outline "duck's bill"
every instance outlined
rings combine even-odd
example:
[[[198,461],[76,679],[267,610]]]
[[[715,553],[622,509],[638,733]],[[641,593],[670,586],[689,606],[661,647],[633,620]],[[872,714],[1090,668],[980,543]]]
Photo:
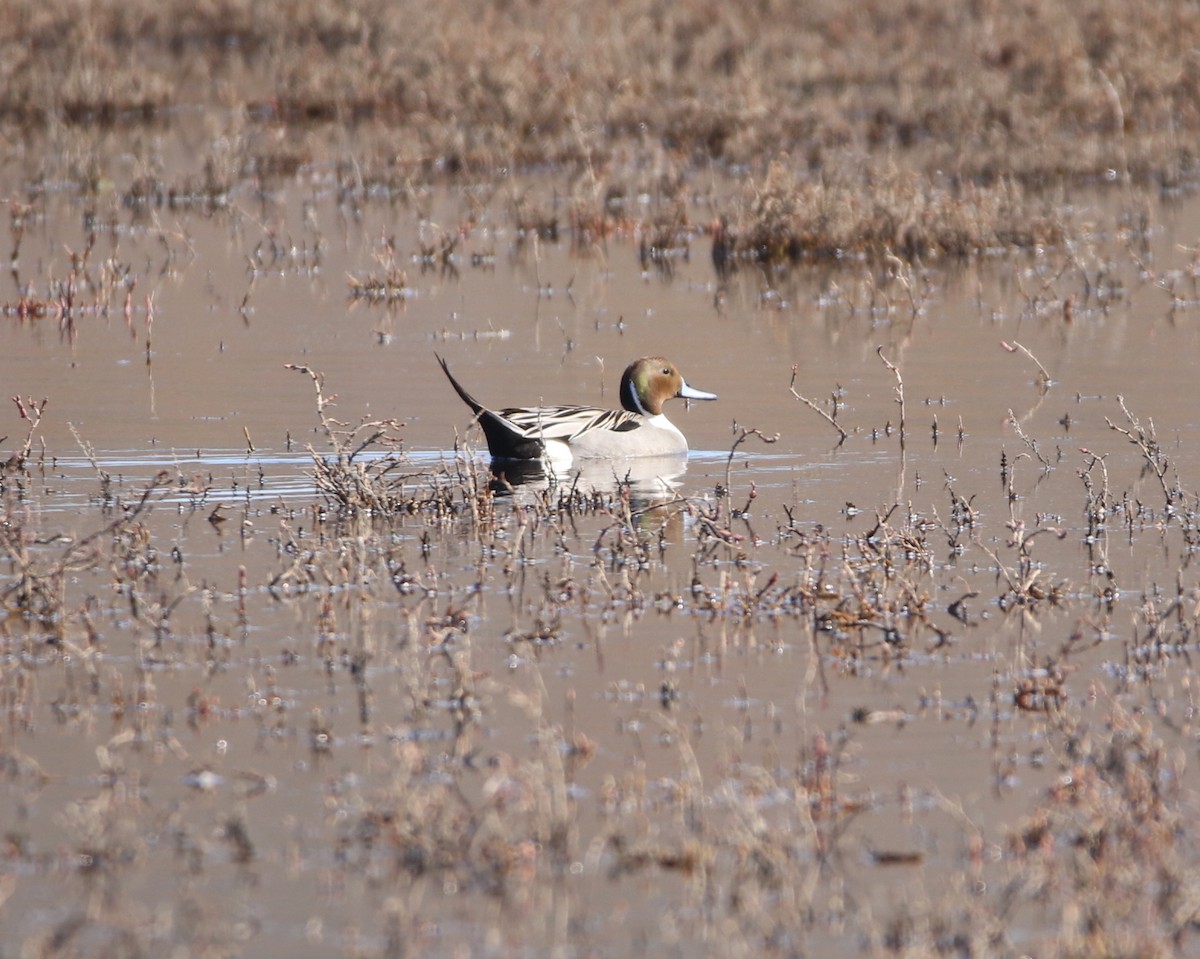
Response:
[[[716,394],[695,389],[689,386],[684,382],[677,396],[683,398],[691,400],[714,400],[718,398]]]

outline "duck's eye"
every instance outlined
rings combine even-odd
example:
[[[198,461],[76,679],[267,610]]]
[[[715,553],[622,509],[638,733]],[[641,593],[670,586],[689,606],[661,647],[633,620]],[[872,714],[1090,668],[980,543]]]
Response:
[[[663,376],[664,375],[670,375],[671,371],[669,367],[666,367],[662,369]]]

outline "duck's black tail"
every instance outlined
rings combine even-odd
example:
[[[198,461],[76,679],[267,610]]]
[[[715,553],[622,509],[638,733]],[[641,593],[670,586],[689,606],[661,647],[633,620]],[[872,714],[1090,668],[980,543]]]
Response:
[[[544,447],[540,439],[528,436],[501,415],[483,406],[457,381],[451,373],[445,360],[435,353],[437,359],[449,381],[462,400],[471,408],[485,435],[491,456],[495,459],[508,460],[539,460],[544,452]]]
[[[473,397],[464,388],[454,377],[451,373],[445,360],[435,353],[435,357],[455,390],[460,397],[472,410],[476,417],[479,417],[482,413],[486,412],[485,408]]]

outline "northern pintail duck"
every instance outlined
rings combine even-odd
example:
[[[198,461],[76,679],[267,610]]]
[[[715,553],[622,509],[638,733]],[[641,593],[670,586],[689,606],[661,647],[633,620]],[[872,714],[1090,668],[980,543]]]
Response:
[[[631,364],[622,375],[620,390],[622,409],[611,410],[582,406],[546,406],[492,410],[479,403],[456,380],[442,357],[436,357],[457,393],[473,411],[484,432],[493,460],[547,461],[559,469],[569,466],[573,459],[610,459],[687,453],[687,442],[682,432],[663,414],[663,403],[672,398],[714,400],[717,395],[689,387],[673,363],[662,357],[644,357]]]

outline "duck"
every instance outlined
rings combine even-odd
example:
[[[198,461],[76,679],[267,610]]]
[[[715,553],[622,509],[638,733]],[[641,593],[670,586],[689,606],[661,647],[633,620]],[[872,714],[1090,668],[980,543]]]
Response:
[[[493,461],[542,462],[559,470],[570,467],[575,460],[617,459],[687,454],[688,446],[685,436],[663,413],[663,403],[674,398],[709,401],[717,399],[716,394],[689,387],[673,362],[661,356],[642,357],[627,366],[620,382],[621,410],[572,405],[517,407],[494,410],[478,402],[452,374],[446,361],[435,354],[448,380],[482,427]]]

